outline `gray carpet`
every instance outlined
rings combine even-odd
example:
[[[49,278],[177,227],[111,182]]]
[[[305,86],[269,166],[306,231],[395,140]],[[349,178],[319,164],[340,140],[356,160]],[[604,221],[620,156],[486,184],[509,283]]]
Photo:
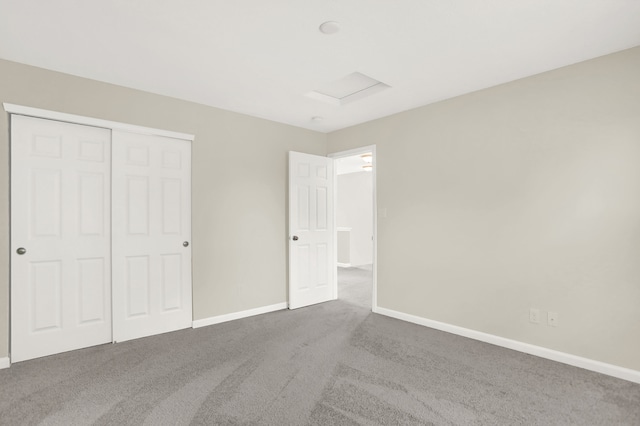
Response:
[[[40,424],[49,425],[181,425],[185,424],[326,425],[385,424],[488,425],[640,425],[640,385],[583,370],[370,313],[369,309],[341,300],[292,311],[282,311],[193,330],[186,330],[118,344],[96,347],[15,364],[10,369],[0,370],[0,423],[4,425]]]
[[[338,296],[340,300],[363,307],[367,308],[371,311],[372,303],[372,265],[362,265],[362,266],[343,268],[338,266],[337,276],[338,282]]]

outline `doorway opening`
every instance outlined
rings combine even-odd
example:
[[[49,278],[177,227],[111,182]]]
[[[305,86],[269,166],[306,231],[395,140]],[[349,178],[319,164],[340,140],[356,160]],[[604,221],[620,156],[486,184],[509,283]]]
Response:
[[[336,290],[337,298],[348,303],[375,311],[376,302],[375,291],[376,230],[375,169],[375,146],[370,146],[343,152],[335,153],[329,156],[335,159],[335,191],[336,247],[337,258],[336,273]]]

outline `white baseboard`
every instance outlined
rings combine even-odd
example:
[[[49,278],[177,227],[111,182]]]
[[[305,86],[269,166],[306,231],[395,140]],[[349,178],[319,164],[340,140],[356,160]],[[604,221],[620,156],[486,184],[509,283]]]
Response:
[[[6,357],[2,357],[4,358],[0,358],[0,369],[10,368],[10,358]]]
[[[193,321],[192,328],[197,328],[221,323],[234,320],[271,312],[286,309],[288,306],[286,302],[276,304],[242,311],[203,319]]]
[[[343,263],[337,262],[337,266],[340,267],[350,267],[352,266],[351,263]]]
[[[372,310],[376,313],[409,322],[465,337],[502,347],[548,359],[633,382],[640,383],[640,371],[630,369],[570,354],[538,346],[517,341],[465,328],[404,313],[376,306]]]

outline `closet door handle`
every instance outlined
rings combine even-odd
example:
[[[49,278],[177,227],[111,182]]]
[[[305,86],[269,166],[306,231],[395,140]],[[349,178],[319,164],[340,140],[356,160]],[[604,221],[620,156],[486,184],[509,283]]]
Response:
[[[16,250],[16,251],[18,255],[24,255],[26,253],[26,249],[21,247]]]
[[[188,247],[189,246],[189,242],[188,241],[184,241],[183,244],[184,247]]]

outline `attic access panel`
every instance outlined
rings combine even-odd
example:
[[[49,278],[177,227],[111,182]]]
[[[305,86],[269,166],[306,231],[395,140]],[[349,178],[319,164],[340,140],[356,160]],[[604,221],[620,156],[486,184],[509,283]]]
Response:
[[[372,78],[359,72],[355,72],[340,79],[332,82],[316,90],[307,93],[306,96],[311,98],[317,100],[340,106],[372,95],[390,87],[386,84]]]

